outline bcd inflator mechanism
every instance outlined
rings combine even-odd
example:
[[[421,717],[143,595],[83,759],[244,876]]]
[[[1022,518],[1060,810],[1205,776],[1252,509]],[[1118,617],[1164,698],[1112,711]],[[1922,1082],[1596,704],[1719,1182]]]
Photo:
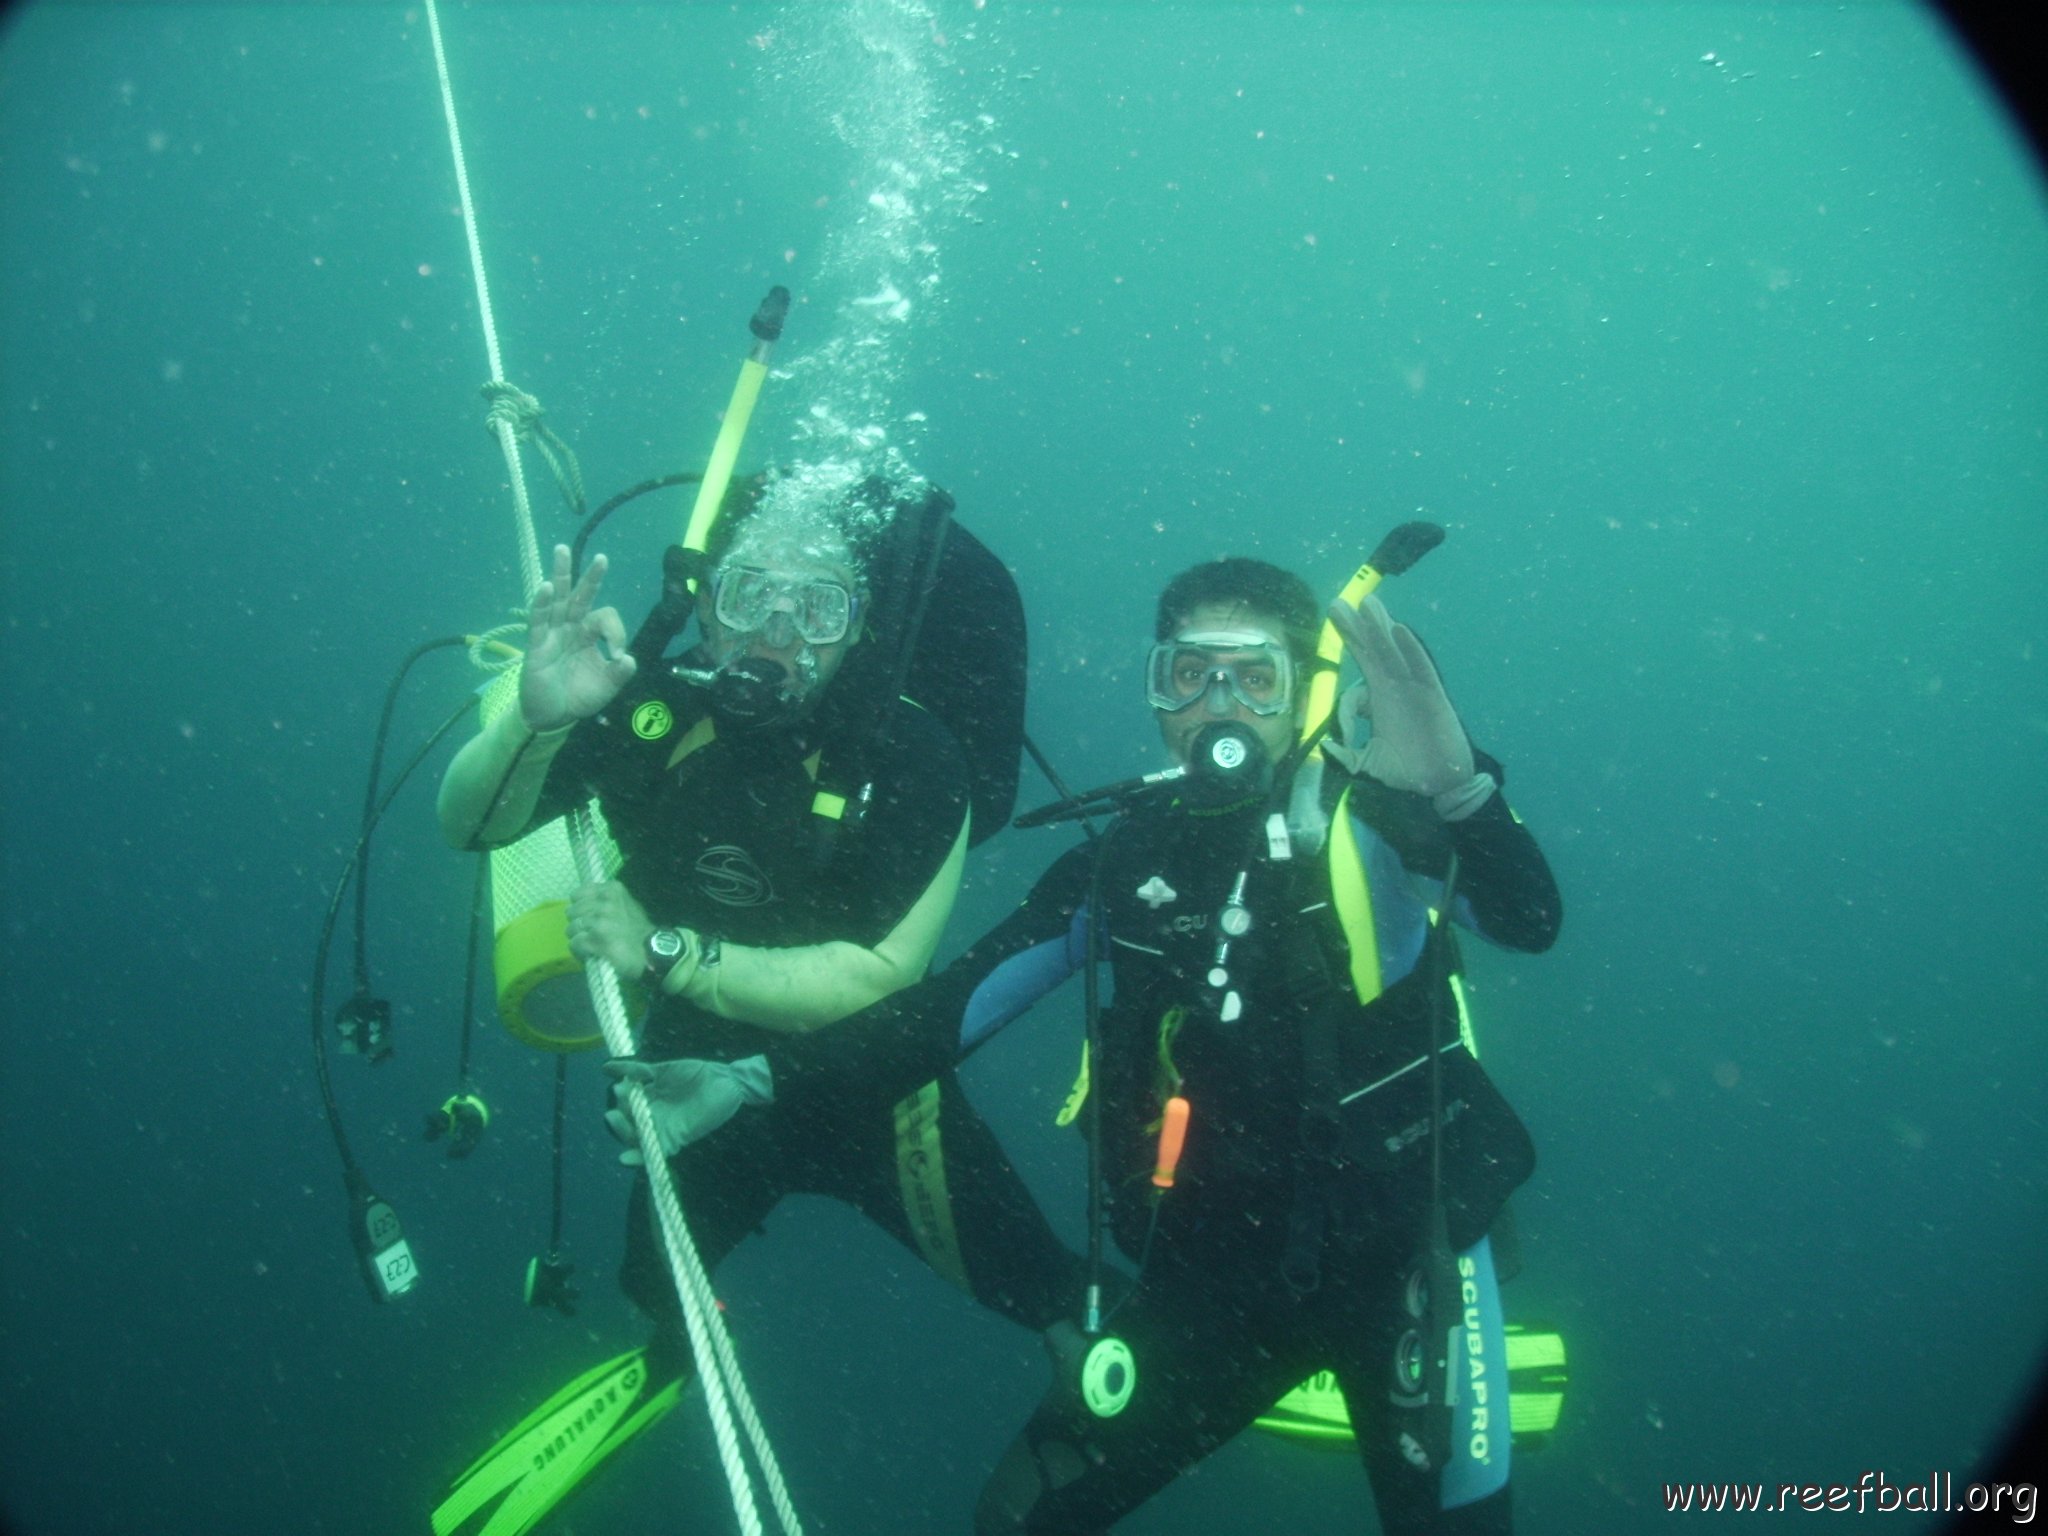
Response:
[[[450,1159],[466,1158],[478,1146],[490,1121],[489,1106],[478,1096],[468,1091],[449,1096],[439,1108],[426,1116],[424,1135],[429,1142],[447,1140],[447,1154]]]
[[[335,1025],[343,1053],[362,1055],[373,1065],[392,1056],[391,1025],[391,1006],[388,1000],[373,996],[367,987],[359,986],[353,995],[335,1012]]]
[[[357,1174],[350,1172],[349,1183],[351,1240],[361,1269],[374,1301],[382,1304],[405,1294],[416,1285],[420,1274],[394,1209]]]
[[[524,1295],[525,1305],[536,1308],[551,1308],[566,1317],[575,1315],[579,1291],[569,1282],[576,1266],[558,1250],[552,1250],[529,1261],[526,1273]]]

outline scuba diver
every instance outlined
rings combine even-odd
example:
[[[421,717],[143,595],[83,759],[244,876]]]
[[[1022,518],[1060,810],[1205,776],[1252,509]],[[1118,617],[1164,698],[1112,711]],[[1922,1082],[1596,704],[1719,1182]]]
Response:
[[[963,528],[949,526],[950,498],[933,488],[902,494],[876,482],[822,496],[793,477],[734,489],[697,565],[700,644],[673,660],[660,655],[679,626],[629,647],[618,612],[598,605],[607,565],[600,555],[577,577],[564,547],[534,597],[518,699],[459,752],[444,777],[438,810],[446,839],[457,848],[493,848],[594,797],[624,857],[615,877],[575,891],[565,919],[574,954],[605,959],[649,1000],[635,1056],[606,1069],[644,1087],[704,1265],[711,1270],[790,1193],[828,1194],[860,1211],[982,1304],[1037,1331],[1072,1313],[1084,1276],[1081,1260],[1061,1245],[944,1063],[917,1083],[869,1082],[853,1058],[812,1113],[766,1112],[779,1096],[768,1044],[824,1034],[924,976],[958,890],[980,789],[969,755],[940,717],[898,696],[918,685],[910,651],[929,601],[935,639],[955,652],[972,648],[982,610],[950,631],[932,594],[964,548],[1008,578]],[[462,1529],[505,1487],[520,1484],[480,1528],[494,1536],[527,1530],[612,1446],[563,1458],[562,1486],[545,1486],[554,1451],[544,1416],[557,1412],[570,1440],[594,1427],[620,1441],[664,1411],[693,1365],[643,1173],[631,1194],[622,1286],[656,1322],[651,1345],[613,1364],[634,1413],[615,1411],[595,1373],[573,1383],[472,1467],[434,1521],[439,1533]],[[1014,666],[1021,725],[1021,610],[1012,651],[987,663],[982,680]],[[616,1106],[606,1118],[630,1145],[630,1128]],[[1008,795],[1015,794],[1016,740],[1010,740]]]
[[[922,989],[939,1022],[906,1005],[781,1053],[786,1112],[819,1095],[859,1033],[870,1067],[891,1056],[906,1076],[973,1049],[1078,970],[1090,978],[1090,1049],[1076,1090],[1091,1117],[1093,1252],[1107,1227],[1139,1273],[1123,1300],[1047,1333],[1063,1377],[1012,1444],[985,1489],[975,1516],[980,1534],[1101,1532],[1238,1433],[1312,1372],[1335,1375],[1387,1533],[1500,1533],[1510,1531],[1508,1371],[1493,1240],[1507,1198],[1535,1166],[1530,1137],[1462,1039],[1450,921],[1504,948],[1539,953],[1556,940],[1561,898],[1542,853],[1501,792],[1502,765],[1472,747],[1423,646],[1360,582],[1330,611],[1318,657],[1319,602],[1300,579],[1241,557],[1197,566],[1176,578],[1160,597],[1146,693],[1175,768],[1067,803],[1110,800],[1118,819],[1053,865],[1015,914]],[[1335,661],[1347,649],[1364,676],[1333,710]],[[1110,962],[1112,1001],[1093,1001],[1096,953]]]
[[[1497,1285],[1513,1261],[1504,1201],[1535,1169],[1529,1134],[1472,1056],[1457,986],[1453,923],[1507,949],[1539,952],[1556,940],[1564,911],[1547,863],[1501,791],[1502,765],[1473,748],[1422,644],[1369,591],[1443,536],[1429,524],[1404,524],[1326,616],[1303,581],[1261,560],[1223,559],[1183,572],[1160,596],[1146,694],[1175,767],[1052,807],[1062,813],[1121,812],[1104,832],[1058,858],[1014,913],[934,978],[836,1032],[775,1042],[778,1117],[822,1104],[849,1063],[906,1081],[962,1058],[1077,972],[1090,981],[1090,1048],[1062,1122],[1085,1112],[1092,1142],[1092,1258],[1108,1228],[1140,1273],[1125,1295],[1046,1331],[1062,1379],[1000,1461],[976,1511],[980,1536],[1105,1530],[1319,1371],[1336,1378],[1386,1533],[1491,1536],[1511,1529],[1507,1347]],[[1365,678],[1333,703],[1343,650]],[[1097,952],[1109,957],[1113,1001],[1093,997]]]
[[[1320,606],[1301,580],[1261,561],[1229,558],[1185,571],[1160,595],[1146,691],[1168,751],[1189,776],[1135,798],[1077,868],[1071,855],[1052,871],[1068,895],[1106,937],[1115,998],[1100,1018],[1091,1092],[1099,1096],[1107,1225],[1141,1270],[1135,1291],[1110,1317],[1135,1366],[1129,1405],[1107,1417],[1057,1388],[1006,1452],[976,1511],[979,1532],[1100,1532],[1245,1427],[1309,1372],[1335,1373],[1386,1532],[1495,1533],[1511,1529],[1505,1346],[1489,1228],[1535,1161],[1528,1135],[1451,1025],[1449,934],[1432,908],[1502,947],[1535,952],[1554,942],[1562,915],[1558,891],[1539,849],[1501,794],[1501,765],[1473,749],[1422,644],[1371,595],[1329,611],[1365,681],[1345,696],[1343,735],[1318,745],[1308,705]]]

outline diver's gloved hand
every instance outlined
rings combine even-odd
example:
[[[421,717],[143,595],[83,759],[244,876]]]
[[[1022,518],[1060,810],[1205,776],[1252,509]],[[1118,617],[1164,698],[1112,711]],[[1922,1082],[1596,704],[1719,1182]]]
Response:
[[[665,1157],[720,1128],[744,1106],[772,1104],[774,1096],[772,1076],[766,1057],[757,1055],[732,1062],[687,1059],[653,1062],[621,1058],[607,1062],[604,1070],[620,1084],[637,1083],[645,1092]],[[620,1154],[620,1162],[629,1166],[643,1165],[637,1132],[622,1104],[617,1104],[604,1115],[608,1128],[628,1149]]]
[[[1429,796],[1444,820],[1460,820],[1476,811],[1497,787],[1490,775],[1476,773],[1471,746],[1431,659],[1410,629],[1393,622],[1379,598],[1368,594],[1355,609],[1341,601],[1332,605],[1329,615],[1364,677],[1366,689],[1362,715],[1371,721],[1372,732],[1360,760],[1361,771],[1391,788]]]
[[[623,981],[640,980],[647,971],[646,942],[656,927],[631,892],[616,880],[589,883],[574,891],[566,906],[567,939],[572,953],[582,959],[601,958],[611,963]]]
[[[613,607],[592,608],[608,565],[604,555],[594,557],[580,579],[572,582],[569,546],[555,546],[552,578],[535,589],[530,609],[528,645],[521,669],[520,706],[524,723],[535,732],[560,730],[599,712],[637,670],[619,614]]]

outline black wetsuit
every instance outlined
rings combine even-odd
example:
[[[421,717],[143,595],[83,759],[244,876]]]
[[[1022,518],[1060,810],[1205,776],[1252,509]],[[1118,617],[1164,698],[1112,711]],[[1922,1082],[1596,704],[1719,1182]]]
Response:
[[[869,947],[886,937],[941,872],[968,812],[967,768],[949,733],[922,710],[896,702],[876,730],[810,726],[709,735],[702,693],[660,673],[637,680],[601,714],[579,725],[553,761],[534,821],[543,821],[594,795],[625,858],[617,876],[658,925],[684,925],[736,945],[786,947],[838,940]],[[713,1267],[789,1193],[824,1193],[852,1205],[990,1308],[1036,1330],[1073,1311],[1080,1281],[1080,1261],[1060,1244],[945,1065],[915,1082],[863,1075],[856,1057],[844,1059],[830,1088],[805,1100],[802,1112],[745,1109],[716,1133],[683,1149],[671,1162],[697,1248]],[[739,1060],[788,1041],[772,1031],[718,1017],[677,997],[659,996],[644,1024],[643,1056]],[[641,1178],[632,1196],[622,1282],[629,1295],[664,1323],[676,1319],[677,1303]],[[860,804],[864,785],[872,788],[857,824],[816,814],[821,788]],[[676,1329],[661,1328],[657,1346],[673,1346]]]
[[[1371,970],[1358,979],[1331,892],[1335,853],[1268,859],[1261,807],[1214,813],[1157,800],[1116,822],[1098,850],[1076,849],[1051,868],[1019,911],[922,992],[957,1035],[922,1016],[913,998],[869,1024],[870,1063],[892,1052],[906,1080],[944,1049],[970,1050],[1082,965],[1093,889],[1114,984],[1093,1091],[1103,1095],[1107,1195],[1118,1246],[1144,1265],[1138,1288],[1109,1323],[1137,1356],[1138,1394],[1121,1416],[1096,1420],[1058,1390],[1034,1416],[983,1498],[981,1530],[1097,1533],[1233,1436],[1313,1372],[1332,1370],[1344,1392],[1386,1532],[1497,1533],[1509,1528],[1505,1359],[1487,1228],[1534,1163],[1527,1133],[1463,1047],[1444,1052],[1444,1182],[1450,1239],[1473,1295],[1475,1345],[1447,1471],[1420,1473],[1403,1458],[1401,1436],[1416,1427],[1390,1405],[1391,1360],[1406,1322],[1403,1289],[1426,1232],[1430,1139],[1428,1031],[1455,1040],[1457,1015],[1446,985],[1417,965],[1451,852],[1460,859],[1455,918],[1497,945],[1534,952],[1553,942],[1562,915],[1557,889],[1537,846],[1498,795],[1463,823],[1444,824],[1423,798],[1398,793],[1329,765],[1326,806],[1348,785],[1343,815],[1370,894]],[[1156,1202],[1151,1182],[1162,1102],[1173,1085],[1193,1104],[1176,1186]],[[1241,871],[1252,928],[1230,948],[1227,989],[1211,986],[1220,913]],[[1225,1021],[1227,992],[1242,1012]]]

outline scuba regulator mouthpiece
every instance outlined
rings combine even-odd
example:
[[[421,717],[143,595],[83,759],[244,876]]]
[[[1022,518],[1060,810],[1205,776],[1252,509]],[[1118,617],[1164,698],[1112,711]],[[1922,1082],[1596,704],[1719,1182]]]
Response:
[[[710,684],[710,707],[720,726],[742,731],[770,725],[787,718],[789,705],[785,693],[786,670],[769,658],[745,657],[717,670]]]
[[[474,1093],[463,1092],[449,1096],[438,1109],[427,1113],[424,1132],[425,1139],[432,1142],[447,1138],[447,1154],[450,1159],[464,1158],[476,1149],[489,1123],[490,1116],[487,1104]]]
[[[1137,1364],[1131,1348],[1119,1337],[1102,1331],[1101,1320],[1091,1302],[1090,1315],[1081,1325],[1065,1318],[1052,1326],[1043,1337],[1053,1368],[1054,1378],[1061,1391],[1078,1399],[1092,1417],[1107,1419],[1122,1413],[1132,1399],[1137,1385]]]
[[[1189,746],[1187,780],[1190,791],[1197,798],[1213,803],[1264,792],[1271,787],[1273,763],[1258,737],[1244,725],[1233,720],[1210,723],[1196,732]]]

